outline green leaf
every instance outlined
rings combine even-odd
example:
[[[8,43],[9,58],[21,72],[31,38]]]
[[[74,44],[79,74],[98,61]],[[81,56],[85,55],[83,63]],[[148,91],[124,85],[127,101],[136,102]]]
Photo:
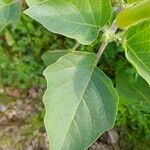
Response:
[[[20,5],[19,1],[14,2],[7,4],[5,3],[1,0],[0,1],[0,31],[6,26],[9,24],[19,20],[20,14]]]
[[[141,3],[137,3],[137,4],[125,9],[121,12],[118,14],[117,19],[117,23],[120,28],[127,28],[140,22],[147,19],[150,19],[150,0],[145,0],[143,1],[139,2]]]
[[[134,65],[140,75],[150,84],[150,20],[149,20],[141,23],[130,28],[129,29],[126,33],[125,51],[127,59]]]
[[[120,101],[121,103],[121,100],[125,102],[122,103],[129,105],[131,105],[135,106],[140,109],[144,111],[150,112],[150,88],[147,82],[140,77],[135,77],[134,73],[132,76],[131,72],[130,72],[124,68],[122,69],[120,69],[117,73],[116,84],[116,88],[121,99]]]
[[[30,7],[33,5],[34,5],[43,1],[45,0],[26,0],[27,5]]]
[[[0,7],[4,6],[6,4],[1,0],[0,1]]]
[[[43,60],[45,65],[48,66],[54,63],[61,57],[69,53],[70,52],[72,51],[70,50],[56,50],[52,51],[48,51],[46,52],[42,55],[42,60]]]
[[[139,2],[143,0],[127,0],[127,2],[132,4],[133,3]]]
[[[49,1],[49,0],[39,2],[39,0],[27,0],[29,7],[24,13],[28,15],[32,18],[39,22],[44,26],[50,31],[56,33],[75,39],[81,43],[86,45],[92,43],[97,37],[102,26],[103,26],[107,23],[108,23],[111,16],[112,9],[111,7],[110,0],[81,0],[83,1],[75,0],[53,0]]]
[[[116,113],[118,101],[118,97],[116,92],[111,82],[105,75],[101,70],[96,67],[96,56],[90,53],[74,52],[75,53],[70,53],[62,57],[55,63],[49,66],[44,72],[47,82],[47,88],[46,92],[44,96],[44,102],[46,109],[45,124],[49,139],[50,145],[50,150],[85,150],[90,145],[105,131],[111,128],[114,124]]]

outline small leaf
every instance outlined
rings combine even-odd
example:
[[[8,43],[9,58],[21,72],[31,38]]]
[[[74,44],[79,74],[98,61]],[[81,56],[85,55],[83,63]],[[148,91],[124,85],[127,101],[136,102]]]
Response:
[[[129,29],[126,33],[126,41],[124,47],[125,47],[125,51],[127,59],[134,65],[140,75],[150,84],[150,20],[149,20],[141,23],[130,28]]]
[[[52,51],[48,51],[46,52],[42,55],[42,60],[43,60],[45,65],[48,66],[54,63],[61,57],[69,53],[70,52],[72,51],[70,50],[56,50]]]
[[[28,15],[32,18],[39,22],[44,26],[50,31],[56,33],[75,39],[81,43],[86,45],[92,43],[97,37],[99,33],[100,28],[110,21],[111,14],[112,10],[110,2],[110,0],[80,0],[82,1],[76,0],[55,0],[47,1],[49,0],[44,1],[34,0],[27,0],[29,7],[24,13]]]
[[[9,24],[19,20],[20,14],[20,2],[18,1],[7,4],[6,4],[1,0],[0,1],[0,31],[6,26]]]
[[[120,69],[117,73],[116,84],[116,88],[121,99],[123,103],[129,105],[133,105],[144,111],[150,112],[150,88],[147,82],[140,77],[139,76],[135,78],[135,75],[133,75],[124,68],[122,69]]]
[[[127,28],[140,22],[147,19],[150,19],[150,0],[145,0],[143,1],[139,2],[141,3],[137,3],[137,4],[125,9],[121,12],[118,14],[117,19],[117,23],[120,28]]]
[[[62,57],[55,63],[49,66],[44,72],[47,82],[47,88],[46,92],[44,96],[44,102],[46,109],[45,124],[49,139],[50,145],[50,150],[85,150],[89,146],[105,131],[111,128],[114,124],[116,113],[118,101],[118,97],[116,92],[110,80],[104,74],[100,69],[96,67],[96,56],[90,53],[74,52],[75,53],[70,53]]]

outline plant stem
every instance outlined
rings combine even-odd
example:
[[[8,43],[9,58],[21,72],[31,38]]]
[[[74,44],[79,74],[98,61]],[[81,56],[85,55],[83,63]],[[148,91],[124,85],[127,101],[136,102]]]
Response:
[[[101,57],[103,53],[110,41],[108,40],[109,41],[104,41],[100,47],[97,54],[97,62],[98,64],[99,60]],[[112,25],[108,30],[113,34],[115,34],[117,30],[117,27],[116,22],[115,20],[112,24]]]
[[[100,48],[99,49],[98,53],[97,54],[97,62],[96,65],[99,61],[99,60],[107,46],[109,42],[103,42]]]
[[[75,51],[80,45],[81,44],[77,42],[73,48],[72,47],[72,51]]]

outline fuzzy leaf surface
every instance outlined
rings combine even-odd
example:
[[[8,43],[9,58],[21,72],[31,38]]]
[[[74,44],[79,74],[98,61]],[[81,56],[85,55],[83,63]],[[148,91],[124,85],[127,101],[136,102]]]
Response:
[[[79,42],[86,45],[91,44],[97,37],[99,33],[99,31],[105,24],[109,22],[111,16],[112,10],[110,2],[110,0],[61,0],[63,1],[57,0],[43,0],[39,2],[39,0],[27,0],[27,5],[28,3],[29,7],[25,12],[25,14],[29,15],[30,17],[39,22],[50,31],[56,33],[61,34],[70,38],[76,39]]]
[[[140,22],[145,20],[150,19],[150,0],[144,0],[130,7],[125,9],[121,12],[118,14],[117,19],[117,23],[120,28],[127,28]]]
[[[127,59],[131,62],[141,76],[150,84],[150,20],[146,21],[145,21],[130,28],[129,29],[126,33],[125,51]]]
[[[96,60],[96,56],[90,53],[74,52],[75,53],[70,53],[62,57],[55,63],[49,66],[44,72],[47,82],[47,88],[46,92],[44,96],[44,102],[46,109],[45,124],[49,139],[50,145],[50,150],[83,150],[87,148],[105,131],[111,128],[114,124],[116,113],[118,101],[118,97],[116,91],[113,87],[112,83],[100,69],[95,66]]]

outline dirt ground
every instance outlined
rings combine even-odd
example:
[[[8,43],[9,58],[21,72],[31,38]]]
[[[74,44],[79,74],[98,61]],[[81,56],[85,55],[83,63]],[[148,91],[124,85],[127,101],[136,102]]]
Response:
[[[19,90],[8,88],[0,88],[0,150],[48,150],[48,145],[47,134],[46,134],[43,122],[44,112],[42,101],[39,95],[40,92],[38,88],[33,87],[26,92],[28,93],[22,94]],[[90,150],[119,150],[118,142],[119,138],[118,134],[115,129],[112,129],[102,135],[89,149]]]

